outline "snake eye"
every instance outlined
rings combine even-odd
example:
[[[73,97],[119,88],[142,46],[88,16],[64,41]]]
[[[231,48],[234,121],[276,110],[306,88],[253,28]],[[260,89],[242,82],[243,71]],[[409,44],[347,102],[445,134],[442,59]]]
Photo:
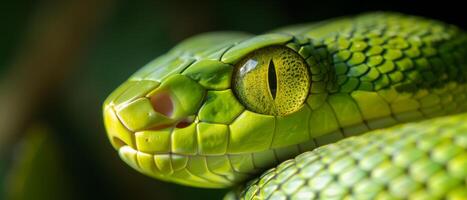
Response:
[[[307,65],[301,56],[291,49],[283,46],[270,46],[255,51],[249,54],[240,61],[235,67],[233,82],[236,95],[245,106],[252,111],[263,114],[284,116],[291,113],[299,109],[306,99],[310,85],[310,77],[308,72]]]

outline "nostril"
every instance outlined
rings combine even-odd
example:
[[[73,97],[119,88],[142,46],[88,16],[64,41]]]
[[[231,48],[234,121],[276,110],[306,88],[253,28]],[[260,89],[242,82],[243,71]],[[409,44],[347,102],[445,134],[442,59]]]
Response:
[[[150,99],[152,106],[155,111],[164,115],[168,117],[171,117],[173,113],[173,104],[172,100],[170,96],[167,92],[161,92],[150,97]]]

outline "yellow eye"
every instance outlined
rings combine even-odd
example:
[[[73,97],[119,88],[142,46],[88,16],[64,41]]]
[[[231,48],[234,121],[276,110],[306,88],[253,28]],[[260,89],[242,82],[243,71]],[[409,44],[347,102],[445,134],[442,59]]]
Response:
[[[306,99],[310,85],[310,78],[306,63],[301,56],[291,49],[283,46],[270,46],[255,51],[249,54],[238,63],[235,68],[233,82],[236,95],[245,106],[252,111],[259,113],[271,115],[279,115],[281,116],[289,114],[299,109]]]

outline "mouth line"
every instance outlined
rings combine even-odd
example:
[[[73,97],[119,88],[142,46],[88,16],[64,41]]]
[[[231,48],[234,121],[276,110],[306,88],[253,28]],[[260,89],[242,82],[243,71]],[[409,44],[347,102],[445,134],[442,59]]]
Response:
[[[124,147],[128,147],[135,151],[156,156],[161,155],[172,155],[190,157],[194,157],[198,156],[203,157],[210,157],[229,156],[250,155],[264,152],[265,151],[278,151],[285,148],[296,147],[300,153],[289,156],[285,159],[290,159],[296,156],[301,153],[312,150],[328,144],[320,144],[314,139],[300,143],[282,147],[278,148],[274,148],[268,149],[261,151],[248,152],[238,153],[234,153],[212,154],[200,154],[198,150],[194,153],[187,153],[175,152],[171,150],[167,151],[160,151],[158,152],[141,150],[128,144],[114,135],[113,139],[119,144],[117,151]],[[329,143],[330,144],[340,141],[342,139],[337,140],[337,141]],[[133,136],[137,132],[131,132]],[[341,139],[349,137],[351,136],[345,136]],[[173,134],[173,128],[170,133]]]
[[[286,159],[290,159],[306,151],[312,150],[325,145],[327,145],[317,141],[317,138],[313,138],[310,140],[300,143],[282,147],[266,149],[262,151],[235,153],[211,154],[200,154],[198,148],[196,148],[195,153],[188,153],[174,152],[172,148],[173,140],[172,136],[175,129],[182,129],[187,127],[196,122],[196,119],[189,117],[181,120],[176,123],[154,127],[136,131],[132,131],[127,127],[125,125],[117,115],[118,123],[122,125],[130,133],[134,146],[129,144],[118,137],[114,135],[112,139],[117,147],[116,150],[120,151],[121,148],[126,146],[130,147],[134,151],[152,155],[154,156],[171,155],[190,157],[198,156],[205,157],[233,156],[244,155],[259,153],[266,151],[276,151],[282,149],[280,148],[296,147],[299,149],[298,154],[291,155]],[[156,152],[152,151],[146,151],[140,150],[137,146],[136,137],[136,133],[140,132],[149,131],[161,131],[166,129],[170,129],[169,150],[167,151],[160,151]],[[327,144],[335,143],[344,138],[349,137],[342,133],[340,135],[342,138],[335,141]],[[334,131],[334,133],[330,133],[322,136],[327,137],[332,134],[339,133]],[[194,146],[199,147],[198,142]],[[112,108],[111,108],[114,112],[116,111]],[[283,159],[277,159],[280,160],[285,160]]]
[[[171,124],[148,128],[141,130],[135,131],[128,129],[117,114],[118,123],[124,127],[131,137],[132,144],[125,141],[118,136],[118,134],[112,136],[112,140],[116,147],[115,149],[118,151],[125,146],[129,147],[134,151],[156,156],[170,155],[190,157],[194,157],[198,156],[205,157],[233,156],[246,155],[250,154],[251,155],[267,151],[274,151],[272,152],[280,151],[280,149],[291,147],[295,147],[300,150],[298,150],[297,154],[290,155],[285,159],[290,159],[306,151],[312,150],[324,145],[336,142],[353,135],[347,135],[342,132],[344,131],[337,131],[320,136],[300,143],[282,147],[265,149],[260,151],[249,152],[233,153],[228,153],[228,152],[216,154],[206,154],[200,153],[199,146],[197,140],[194,144],[195,148],[193,152],[182,152],[174,151],[173,146],[174,142],[173,136],[174,130],[179,129],[183,129],[197,122],[197,118],[194,116],[190,116]],[[148,151],[139,149],[136,139],[136,134],[140,132],[144,132],[147,131],[169,131],[170,136],[167,142],[170,145],[166,151]],[[327,138],[337,134],[340,138],[335,141],[327,143],[323,143],[319,141],[319,138]],[[106,109],[110,109],[116,114],[114,107],[110,106]],[[275,160],[284,160],[283,157],[280,159]],[[359,134],[364,134],[364,132]]]
[[[159,125],[139,130],[133,130],[127,127],[123,122],[121,118],[117,113],[115,105],[109,105],[104,108],[110,111],[103,111],[106,112],[112,112],[115,116],[117,121],[114,121],[114,123],[117,123],[124,128],[125,132],[129,133],[131,140],[134,145],[132,145],[122,139],[118,135],[120,134],[113,135],[111,139],[116,147],[116,151],[117,150],[124,146],[128,146],[138,151],[146,153],[150,153],[151,152],[146,152],[136,149],[136,133],[140,132],[149,131],[161,131],[169,129],[171,136],[175,128],[180,129],[186,128],[196,121],[196,116],[189,116],[179,120],[173,123]],[[168,151],[163,153],[173,153]],[[172,138],[169,139],[172,140]]]
[[[131,147],[131,146],[119,138],[115,136],[112,137],[113,142],[117,147],[117,151],[124,146],[128,146]]]
[[[185,185],[196,186],[192,183],[197,183],[209,188],[215,188],[231,186],[232,183],[240,181],[248,177],[253,177],[256,173],[240,171],[236,170],[230,161],[228,165],[232,171],[228,174],[212,171],[208,169],[202,173],[200,173],[199,168],[194,166],[204,163],[205,168],[210,156],[194,155],[182,155],[173,153],[155,154],[149,154],[135,149],[128,145],[124,145],[118,149],[118,152],[123,161],[140,172],[149,176],[172,182],[174,182]],[[203,176],[204,173],[209,173],[211,176]],[[240,180],[236,180],[240,177],[244,177]],[[221,156],[228,157],[227,155],[223,155]],[[192,165],[194,161],[196,165]],[[234,177],[233,174],[237,174]]]
[[[201,154],[195,153],[197,154],[178,153],[170,151],[166,152],[149,152],[136,149],[127,144],[123,143],[124,144],[117,149],[118,152],[121,148],[128,147],[137,152],[139,152],[152,155],[154,156],[171,155],[189,157],[211,157],[228,156],[232,156],[249,154],[256,153],[256,152],[247,153],[233,154],[228,153],[222,154]]]
[[[327,144],[336,142],[353,135],[347,135],[340,129],[330,133],[312,138],[304,142],[280,147],[271,147],[261,150],[257,150],[253,152],[237,152],[233,153],[228,150],[214,154],[203,152],[200,148],[200,144],[197,138],[199,133],[195,131],[193,146],[185,146],[181,148],[177,147],[184,143],[178,143],[179,139],[174,139],[176,134],[176,130],[183,130],[184,128],[196,126],[199,119],[194,115],[176,121],[170,124],[157,127],[145,128],[141,130],[131,130],[124,124],[122,120],[117,114],[114,106],[105,107],[116,117],[112,120],[115,126],[121,126],[125,131],[126,136],[121,132],[114,132],[110,134],[115,148],[122,159],[131,166],[142,173],[160,179],[191,185],[181,174],[186,174],[204,184],[212,184],[213,188],[222,185],[227,186],[240,181],[244,181],[262,172],[266,169],[273,167],[286,160],[291,159],[304,152],[312,150]],[[163,139],[152,140],[153,137],[148,135],[161,133]],[[224,172],[222,168],[217,168],[222,161],[230,172]],[[341,138],[334,141],[329,142],[333,138]],[[149,144],[156,148],[147,148]],[[263,154],[267,157],[259,159]],[[202,169],[208,171],[198,171]],[[210,176],[205,176],[207,172]],[[242,163],[248,163],[248,168],[247,165]]]

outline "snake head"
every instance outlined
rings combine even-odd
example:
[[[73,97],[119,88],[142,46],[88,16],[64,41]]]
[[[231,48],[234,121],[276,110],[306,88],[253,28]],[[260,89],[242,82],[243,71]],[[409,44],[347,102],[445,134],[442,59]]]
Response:
[[[312,44],[306,39],[302,39],[286,34],[273,33],[255,36],[239,33],[216,33],[198,36],[183,42],[172,50],[151,62],[138,71],[112,93],[104,103],[104,119],[109,139],[121,158],[132,167],[144,174],[160,179],[197,187],[219,188],[233,185],[298,153],[316,147],[309,135],[309,120],[311,109],[305,102],[311,90],[318,94],[326,94],[325,86],[320,79],[312,83],[311,76],[313,72],[319,74],[319,78],[325,80],[329,70],[318,68],[317,57],[310,57]],[[316,95],[315,101],[326,96]],[[312,84],[319,86],[313,89]],[[309,65],[313,66],[311,72]]]
[[[197,187],[220,188],[238,184],[271,167],[302,152],[374,129],[384,128],[403,122],[408,122],[466,110],[465,101],[465,57],[461,56],[465,46],[465,34],[460,34],[457,29],[449,29],[459,40],[449,40],[448,33],[438,38],[436,30],[442,30],[447,27],[429,21],[423,23],[433,32],[421,31],[402,31],[418,27],[411,18],[397,26],[392,25],[394,21],[400,20],[398,15],[388,18],[370,15],[354,20],[345,19],[334,23],[310,25],[254,36],[242,33],[215,33],[200,35],[185,41],[140,69],[109,96],[103,106],[105,124],[109,140],[125,162],[142,173],[159,179]],[[286,162],[275,170],[285,176],[290,175],[286,170],[290,162]],[[269,180],[272,176],[266,175],[260,179]],[[461,52],[455,54],[445,52]]]

